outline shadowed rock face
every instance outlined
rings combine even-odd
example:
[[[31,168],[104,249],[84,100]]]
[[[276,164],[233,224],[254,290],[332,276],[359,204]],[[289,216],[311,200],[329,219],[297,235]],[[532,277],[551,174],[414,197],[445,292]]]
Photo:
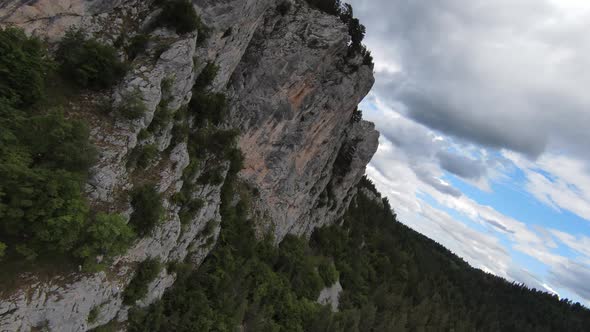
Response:
[[[245,167],[239,176],[259,194],[253,198],[253,207],[260,232],[272,231],[278,242],[287,234],[309,235],[315,227],[337,221],[347,207],[367,164],[378,147],[378,134],[370,122],[351,122],[352,113],[373,84],[373,71],[360,60],[347,58],[348,33],[346,27],[336,18],[311,9],[302,1],[295,1],[289,13],[283,16],[276,12],[276,0],[194,0],[195,8],[211,31],[209,38],[203,45],[196,45],[197,33],[182,36],[160,29],[152,32],[152,37],[166,39],[168,47],[154,62],[155,45],[149,47],[148,55],[135,58],[127,77],[110,93],[116,104],[128,90],[139,90],[148,110],[144,118],[129,123],[113,118],[84,113],[92,128],[92,139],[99,149],[99,161],[92,171],[88,186],[88,195],[93,205],[107,207],[112,211],[129,215],[131,211],[128,201],[116,202],[133,188],[126,166],[127,155],[138,143],[138,133],[150,124],[157,106],[164,97],[169,101],[169,107],[175,111],[189,103],[193,79],[208,61],[221,67],[212,88],[226,93],[230,101],[229,124],[241,131],[239,145],[245,156]],[[171,125],[156,133],[153,141],[162,152],[153,176],[166,199],[166,221],[149,236],[139,241],[105,273],[73,275],[42,281],[33,278],[9,294],[0,294],[0,330],[27,331],[34,327],[46,326],[55,331],[84,331],[115,319],[125,322],[128,308],[121,303],[122,292],[133,276],[133,265],[149,257],[158,257],[164,262],[189,259],[198,267],[212,246],[203,246],[207,239],[200,234],[209,220],[219,220],[219,186],[197,185],[192,197],[203,199],[205,205],[185,227],[181,227],[178,207],[167,199],[183,187],[182,173],[190,161],[185,143],[171,146]],[[21,26],[27,32],[57,42],[70,27],[80,27],[107,43],[111,43],[123,32],[132,37],[154,14],[149,1],[134,0],[0,0],[0,24]],[[146,305],[160,297],[174,282],[175,275],[164,270],[150,286],[150,295],[139,305]],[[98,317],[91,325],[86,319],[93,308],[100,308]],[[174,77],[169,92],[162,91],[162,81]],[[218,227],[212,234],[215,239],[219,232]]]

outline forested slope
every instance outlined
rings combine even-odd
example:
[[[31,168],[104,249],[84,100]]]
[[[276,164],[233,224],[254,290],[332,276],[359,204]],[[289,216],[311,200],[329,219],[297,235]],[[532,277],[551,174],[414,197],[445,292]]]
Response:
[[[247,218],[247,196],[242,189],[242,200],[234,208],[226,204],[231,187],[226,186],[221,239],[211,255],[197,272],[184,274],[164,298],[147,309],[132,312],[131,331],[229,331],[239,327],[247,331],[586,331],[590,325],[590,311],[578,304],[515,284],[473,268],[445,248],[398,222],[386,199],[382,199],[370,181],[365,178],[361,183],[359,192],[340,224],[318,229],[309,243],[304,239],[288,236],[277,249],[271,245],[270,239],[256,242],[251,226],[253,222]],[[314,302],[322,287],[333,284],[338,277],[344,289],[340,295],[339,312],[334,313],[327,307]]]

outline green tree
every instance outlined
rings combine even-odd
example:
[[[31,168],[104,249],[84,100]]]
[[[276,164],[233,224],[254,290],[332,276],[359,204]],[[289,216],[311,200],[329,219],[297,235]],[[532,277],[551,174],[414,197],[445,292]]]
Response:
[[[162,12],[157,20],[160,25],[172,28],[179,34],[183,34],[199,30],[199,34],[206,33],[205,29],[191,2],[186,0],[171,0],[163,2]]]
[[[120,80],[124,75],[126,71],[126,65],[119,60],[117,52],[113,47],[102,44],[94,39],[87,39],[82,30],[69,30],[60,43],[56,53],[56,57],[61,74],[73,83],[84,88],[99,89],[109,88]]]
[[[9,101],[11,105],[18,107],[27,107],[32,105],[43,97],[46,78],[53,66],[47,55],[46,50],[39,39],[32,37],[27,37],[22,30],[15,28],[8,27],[6,28],[0,28],[0,99],[3,98]]]
[[[132,280],[123,293],[123,302],[128,305],[133,305],[136,301],[140,300],[146,296],[148,292],[148,286],[159,274],[162,268],[161,262],[156,258],[150,258],[140,263]]]
[[[135,237],[135,233],[122,216],[118,215],[99,213],[85,231],[83,244],[77,249],[76,256],[81,258],[85,261],[88,268],[92,268],[96,260],[97,256],[103,256],[103,261],[108,262],[107,258],[122,254],[129,246]]]
[[[149,234],[161,221],[163,216],[164,210],[162,203],[162,199],[155,186],[151,184],[148,184],[133,190],[131,204],[134,210],[130,218],[130,223],[138,235],[145,236]]]

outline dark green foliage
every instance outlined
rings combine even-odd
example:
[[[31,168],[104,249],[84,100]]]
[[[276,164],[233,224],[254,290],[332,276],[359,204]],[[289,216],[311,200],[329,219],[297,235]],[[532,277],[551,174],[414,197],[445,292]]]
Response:
[[[232,331],[238,328],[243,331],[458,331],[584,331],[590,321],[590,311],[545,293],[530,290],[474,269],[444,248],[398,222],[386,199],[375,201],[359,194],[345,215],[342,226],[331,226],[316,230],[309,246],[304,240],[288,235],[278,249],[272,245],[272,237],[256,242],[251,220],[246,219],[248,204],[243,200],[234,206],[235,178],[231,173],[222,190],[222,220],[220,237],[214,250],[196,273],[179,264],[177,283],[161,299],[145,310],[135,309],[130,312],[129,331]],[[339,313],[334,313],[313,301],[323,284],[333,284],[339,274],[344,290],[340,296]],[[378,194],[370,180],[361,180],[361,186]]]
[[[130,219],[130,223],[137,234],[143,237],[149,234],[161,221],[163,216],[164,210],[161,196],[153,185],[148,184],[133,190],[131,204],[134,210]]]
[[[213,82],[219,71],[219,67],[213,63],[209,62],[203,69],[197,78],[193,87],[193,90],[199,91],[203,91]]]
[[[361,54],[363,57],[363,64],[368,66],[372,68],[374,68],[374,63],[372,55],[370,51],[363,45],[361,48]]]
[[[129,167],[136,167],[140,169],[147,169],[158,156],[160,152],[155,144],[147,144],[149,145],[136,146],[130,155],[127,165]]]
[[[182,34],[191,32],[198,30],[199,34],[206,33],[206,30],[195,10],[191,2],[187,0],[171,0],[169,1],[165,1],[162,5],[162,12],[157,20],[158,25],[174,29],[178,34]]]
[[[342,10],[341,8],[342,6],[340,0],[306,0],[310,5],[311,6],[320,10],[328,14],[339,16]]]
[[[351,38],[351,43],[350,48],[353,53],[359,52],[362,47],[362,42],[365,36],[366,30],[365,26],[361,24],[359,20],[354,17],[352,6],[348,4],[345,4],[340,14],[341,20],[348,25],[348,31]]]
[[[198,199],[192,199],[185,202],[187,203],[182,204],[182,207],[179,216],[181,223],[181,224],[185,225],[189,223],[196,215],[197,212],[204,206],[204,202],[202,200]]]
[[[117,322],[114,318],[113,320],[106,324],[95,328],[89,331],[90,332],[117,332],[121,330],[122,324]]]
[[[221,124],[226,117],[228,112],[227,101],[224,93],[217,93],[195,92],[189,104],[189,108],[192,113],[195,114],[195,124],[198,126],[203,126],[206,122],[216,125]]]
[[[195,116],[195,124],[198,126],[203,126],[209,123],[214,125],[218,125],[222,123],[227,115],[228,111],[228,107],[225,94],[208,92],[207,87],[214,81],[219,69],[214,63],[208,63],[204,68],[196,80],[195,84],[193,87],[193,95],[189,105],[189,109]]]
[[[150,36],[147,34],[138,34],[131,39],[125,50],[129,59],[132,60],[136,58],[139,55],[145,52],[150,40]]]
[[[362,111],[357,108],[353,113],[351,118],[351,122],[353,123],[357,123],[361,121],[362,121]]]
[[[123,97],[121,103],[118,108],[118,113],[125,118],[131,120],[135,120],[141,118],[146,113],[147,109],[142,98],[141,92],[139,90],[135,90],[126,93]]]
[[[236,130],[219,130],[209,127],[197,130],[190,135],[189,153],[191,157],[202,158],[206,157],[207,153],[213,154],[221,159],[235,159],[237,162],[240,158],[240,153],[233,148],[237,139],[238,133]]]
[[[30,153],[34,156],[32,160],[33,166],[50,169],[62,169],[77,173],[84,174],[95,161],[96,153],[96,149],[88,142],[89,132],[88,127],[80,121],[71,120],[65,119],[62,113],[54,113],[30,117],[27,121],[26,128],[22,128],[21,134],[19,136],[22,143],[30,147]],[[43,132],[43,136],[38,134]]]
[[[105,258],[113,257],[117,255],[123,254],[135,238],[135,233],[122,216],[99,213],[85,231],[85,235],[83,243],[81,247],[77,249],[75,255],[84,260],[85,270],[96,270],[107,263],[111,263]],[[96,256],[103,256],[102,264],[96,264]]]
[[[175,146],[180,143],[188,141],[190,128],[188,122],[187,108],[183,107],[178,110],[174,116],[174,126],[172,132],[172,141],[171,146]]]
[[[149,283],[151,283],[158,275],[162,269],[162,265],[158,258],[150,258],[140,263],[133,278],[123,293],[123,303],[129,305],[134,305],[139,300],[143,299],[147,295]]]
[[[209,169],[202,173],[200,177],[198,178],[197,182],[202,185],[208,185],[206,184],[217,185],[223,183],[224,177],[220,169],[218,168],[212,168],[214,169]]]
[[[96,320],[97,319],[100,312],[100,307],[98,306],[94,307],[93,307],[89,313],[87,320],[88,320],[88,323],[93,324]]]
[[[248,203],[242,200],[234,206],[235,174],[230,174],[222,189],[222,201],[221,212],[222,216],[221,233],[216,247],[197,271],[193,272],[186,268],[177,270],[178,276],[174,287],[165,294],[161,301],[156,302],[145,310],[135,309],[130,312],[129,331],[233,331],[241,327],[246,331],[316,331],[315,327],[321,323],[326,313],[321,306],[314,302],[316,294],[310,294],[313,299],[298,295],[293,290],[292,279],[300,285],[299,280],[308,280],[303,271],[298,272],[297,268],[303,266],[306,272],[315,270],[314,257],[305,257],[305,253],[310,250],[303,239],[291,238],[282,250],[281,269],[291,272],[279,272],[275,266],[279,259],[279,250],[272,245],[272,237],[260,242],[255,239],[252,221],[247,219]],[[286,252],[291,246],[298,252],[292,255]],[[214,229],[216,225],[212,222],[206,228]],[[298,266],[290,266],[291,261]]]
[[[352,5],[348,4],[344,4],[339,0],[306,0],[311,6],[332,15],[337,16],[348,26],[348,31],[351,38],[351,42],[349,46],[348,56],[352,58],[359,54],[363,59],[363,65],[366,65],[372,68],[374,68],[373,59],[369,50],[362,43],[365,36],[366,30],[365,26],[361,24],[359,20],[354,17]]]
[[[278,259],[276,265],[278,271],[282,272],[288,276],[294,292],[299,296],[313,301],[317,299],[321,290],[325,286],[323,280],[319,273],[314,259],[312,253],[307,244],[303,239],[297,238],[291,235],[287,235],[280,245]]]
[[[26,107],[32,105],[44,96],[45,79],[52,68],[52,63],[48,60],[46,50],[37,38],[28,38],[23,31],[18,29],[17,28],[0,28],[0,99],[5,98],[12,106],[19,107]]]
[[[83,192],[88,170],[95,161],[96,151],[89,141],[89,130],[83,122],[66,118],[64,112],[34,104],[46,94],[44,80],[51,75],[54,68],[47,60],[46,50],[38,40],[26,37],[22,31],[11,28],[0,30],[0,94],[0,240],[2,255],[6,250],[6,264],[12,266],[17,270],[39,264],[48,265],[60,261],[71,261],[74,257],[86,263],[95,262],[98,255],[105,263],[112,256],[123,252],[133,237],[124,221],[118,217],[101,214],[93,218]],[[72,48],[85,46],[72,46],[74,33],[70,32],[61,47],[61,56],[71,55]],[[19,264],[23,257],[28,260],[38,260],[34,263]],[[93,59],[87,62],[92,65]]]
[[[0,233],[3,240],[29,258],[35,258],[37,252],[67,253],[72,249],[79,239],[87,219],[88,207],[82,193],[86,172],[93,161],[94,151],[88,142],[88,130],[83,123],[66,119],[59,113],[31,116],[26,112],[16,110],[0,101]]]
[[[204,229],[202,230],[201,235],[207,237],[212,235],[219,223],[214,220],[210,220],[206,225]]]
[[[333,226],[317,230],[312,236],[311,243],[317,254],[333,257],[345,292],[341,294],[340,310],[356,320],[349,323],[349,331],[583,331],[590,322],[590,312],[566,301],[559,301],[555,296],[511,283],[473,268],[443,247],[398,222],[386,199],[375,201],[359,194],[346,213],[343,226]],[[370,181],[365,178],[361,182],[361,186],[379,195]]]
[[[349,173],[351,168],[351,165],[355,155],[358,143],[358,140],[351,140],[353,141],[348,141],[343,144],[340,149],[336,159],[333,166],[333,173],[338,177],[342,177]]]
[[[119,81],[124,75],[127,67],[120,61],[116,51],[113,47],[102,44],[94,39],[87,39],[81,30],[75,31],[70,29],[60,43],[56,55],[56,59],[59,64],[60,71],[63,76],[74,84],[84,88],[99,89],[109,88]]]
[[[148,132],[155,133],[162,129],[166,128],[167,125],[172,121],[174,114],[171,110],[168,109],[167,104],[164,102],[159,105],[155,111],[154,117],[148,128]]]
[[[329,287],[333,285],[339,278],[338,272],[334,264],[331,260],[327,259],[323,259],[318,266],[318,270],[319,274],[324,282],[324,285]]]

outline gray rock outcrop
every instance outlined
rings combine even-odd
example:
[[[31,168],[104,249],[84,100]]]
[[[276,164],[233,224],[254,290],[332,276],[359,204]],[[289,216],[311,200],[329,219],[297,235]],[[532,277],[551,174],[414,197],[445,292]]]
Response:
[[[220,193],[221,185],[194,185],[192,198],[203,201],[203,207],[184,225],[180,220],[180,208],[170,198],[180,191],[186,181],[194,181],[207,166],[206,159],[192,179],[184,179],[183,174],[190,161],[186,143],[173,143],[171,126],[165,126],[147,138],[140,135],[151,123],[163,99],[171,112],[177,112],[188,104],[195,77],[209,61],[221,68],[213,84],[213,90],[226,92],[230,105],[230,114],[227,125],[240,130],[239,144],[246,161],[239,177],[257,191],[252,213],[257,217],[259,232],[273,232],[277,243],[287,234],[309,235],[315,227],[334,222],[345,212],[367,164],[377,149],[378,135],[371,123],[352,121],[353,112],[374,83],[372,69],[362,63],[362,59],[347,57],[349,38],[346,26],[336,18],[310,8],[302,1],[295,1],[287,15],[277,13],[275,0],[194,0],[195,8],[211,31],[205,43],[197,43],[197,33],[180,36],[163,28],[152,32],[147,52],[133,61],[131,70],[120,85],[109,94],[88,96],[90,104],[74,105],[92,127],[92,138],[100,153],[99,161],[92,171],[87,188],[89,198],[94,208],[130,215],[132,210],[128,197],[135,175],[126,167],[130,154],[135,148],[154,143],[161,153],[145,176],[155,180],[165,199],[166,219],[150,236],[138,241],[106,271],[98,273],[72,273],[42,281],[32,276],[24,278],[19,288],[0,294],[0,331],[29,331],[36,328],[46,328],[53,331],[85,331],[113,320],[124,322],[129,308],[122,303],[122,293],[132,278],[136,264],[150,257],[158,257],[163,263],[189,260],[197,267],[212,248],[219,233],[219,222],[211,234],[202,234],[209,221],[219,221]],[[155,15],[149,1],[121,0],[1,0],[0,5],[0,25],[13,25],[52,41],[58,41],[70,27],[79,27],[105,42],[113,43],[122,32],[133,36]],[[107,115],[96,111],[94,105],[107,100],[116,108],[129,92],[138,94],[146,107],[145,117],[133,121],[123,120],[112,113]],[[144,306],[157,299],[174,283],[175,275],[164,269],[151,285],[148,296],[136,304]],[[91,311],[99,312],[95,320],[87,321]]]

